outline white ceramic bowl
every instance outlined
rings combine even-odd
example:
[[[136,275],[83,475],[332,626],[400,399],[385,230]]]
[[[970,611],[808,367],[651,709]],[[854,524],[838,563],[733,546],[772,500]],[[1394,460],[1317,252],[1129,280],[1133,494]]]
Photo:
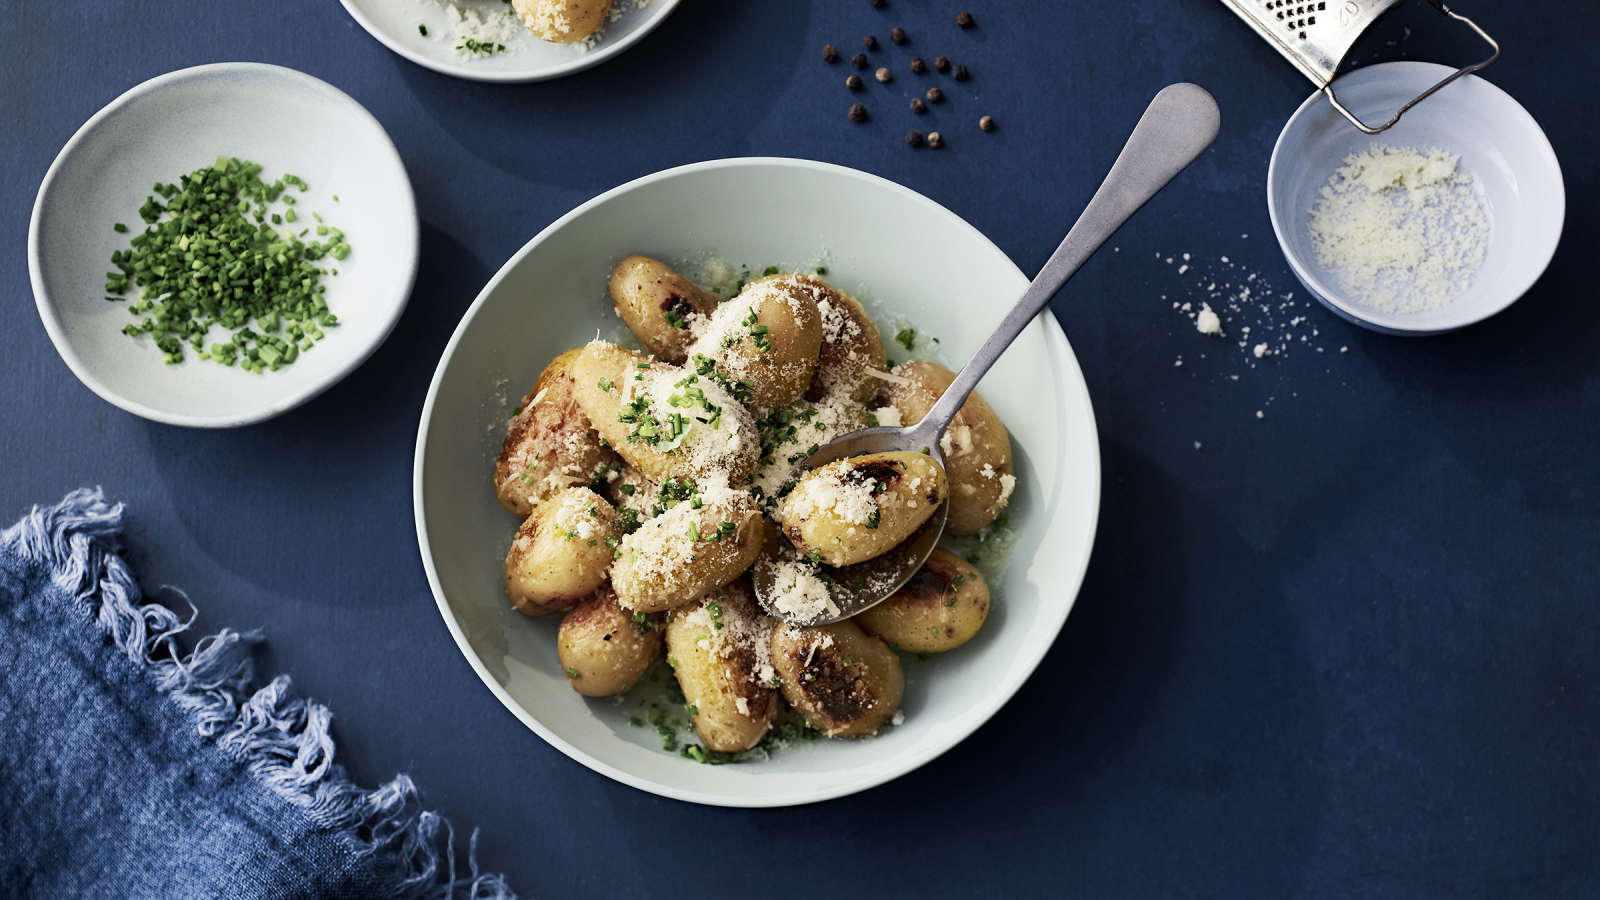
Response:
[[[399,55],[419,65],[447,75],[486,82],[527,82],[557,78],[595,66],[626,50],[659,25],[676,8],[680,0],[653,0],[641,9],[631,0],[614,0],[621,14],[617,21],[606,24],[599,43],[588,49],[545,42],[521,28],[504,52],[483,56],[465,56],[454,49],[455,40],[444,3],[417,0],[341,0],[346,10],[369,34]],[[500,0],[452,0],[460,8],[485,14],[502,14],[510,9]],[[421,34],[419,24],[428,28],[428,35]]]
[[[907,667],[906,722],[864,742],[823,741],[740,765],[706,766],[663,752],[655,732],[628,724],[633,705],[585,700],[568,687],[556,654],[556,617],[534,620],[511,611],[503,589],[503,556],[518,523],[497,504],[488,476],[513,406],[555,354],[621,328],[606,294],[609,271],[622,257],[638,251],[682,265],[710,255],[755,266],[827,264],[829,280],[862,297],[871,310],[902,312],[926,334],[940,337],[948,363],[963,363],[1029,282],[1001,250],[948,210],[905,188],[864,173],[816,162],[780,159],[734,159],[696,164],[647,176],[591,200],[542,231],[501,267],[462,319],[439,362],[423,411],[415,459],[415,513],[422,559],[440,610],[462,653],[502,703],[550,744],[597,772],[644,790],[693,802],[738,806],[784,806],[846,795],[894,778],[937,756],[980,726],[1014,693],[1051,645],[1070,609],[1088,563],[1098,511],[1099,457],[1092,408],[1079,368],[1058,324],[1048,314],[1032,323],[979,388],[1012,431],[1019,482],[1010,515],[1021,536],[983,632],[959,650]]]
[[[255,63],[223,63],[174,71],[131,88],[89,119],[66,144],[44,177],[32,213],[28,249],[31,280],[41,318],[59,353],[76,376],[100,397],[136,415],[166,423],[198,427],[231,427],[271,418],[310,399],[352,371],[381,344],[403,312],[415,275],[419,249],[419,227],[411,186],[397,151],[379,122],[349,96],[322,81],[291,69]],[[295,194],[303,223],[314,226],[313,210],[348,234],[353,251],[324,282],[329,309],[341,320],[313,349],[282,370],[258,375],[190,357],[181,365],[167,366],[148,336],[133,340],[120,331],[135,320],[124,303],[107,303],[103,289],[111,255],[143,227],[138,211],[155,182],[171,182],[226,155],[262,163],[267,181],[289,172],[308,181],[310,191]],[[129,234],[114,233],[113,223],[127,223]]]
[[[1414,107],[1390,131],[1370,137],[1361,133],[1334,110],[1321,93],[1313,93],[1290,118],[1273,149],[1268,176],[1268,206],[1275,233],[1294,274],[1313,296],[1341,317],[1382,333],[1434,335],[1483,320],[1515,302],[1537,281],[1555,251],[1563,225],[1565,200],[1561,171],[1551,145],[1530,114],[1506,93],[1478,76],[1466,76]],[[1309,220],[1319,192],[1345,158],[1373,144],[1443,148],[1460,155],[1460,168],[1477,176],[1491,231],[1484,262],[1465,292],[1441,308],[1409,314],[1379,311],[1340,291],[1336,277],[1319,263],[1309,235]],[[1402,104],[1452,70],[1439,64],[1405,61],[1366,66],[1338,79],[1334,85],[1340,100],[1365,121],[1385,120]]]

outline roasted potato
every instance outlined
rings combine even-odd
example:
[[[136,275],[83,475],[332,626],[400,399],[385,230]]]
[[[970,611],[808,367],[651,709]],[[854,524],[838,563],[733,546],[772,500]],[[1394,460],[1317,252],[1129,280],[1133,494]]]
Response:
[[[866,374],[867,369],[883,370],[886,366],[886,356],[879,332],[857,300],[812,274],[789,273],[770,276],[766,279],[795,287],[805,292],[817,304],[821,323],[821,344],[815,372],[804,396],[808,401],[817,402],[830,398],[846,397],[858,403],[867,403],[879,391],[880,381]]]
[[[719,306],[688,351],[692,363],[699,364],[708,359],[714,361],[717,372],[747,389],[746,406],[757,412],[776,406],[789,406],[802,398],[812,381],[823,340],[819,308],[810,295],[796,284],[765,278],[746,286],[737,297]]]
[[[933,653],[954,649],[975,636],[985,621],[990,605],[990,594],[982,575],[966,561],[942,548],[936,548],[922,567],[903,587],[889,598],[853,618],[864,630],[908,652]]]
[[[568,44],[584,40],[604,25],[612,0],[511,0],[512,9],[523,24],[537,37],[550,42]]]
[[[777,516],[784,534],[802,555],[810,555],[834,567],[862,562],[892,549],[924,524],[947,495],[944,471],[930,456],[908,450],[858,456],[829,463],[807,472],[779,506]]]
[[[560,662],[574,690],[586,696],[601,697],[622,693],[630,689],[662,654],[663,642],[662,624],[656,615],[629,612],[620,606],[613,591],[603,586],[567,612],[560,623],[557,637]]]
[[[516,533],[505,561],[506,590],[515,609],[531,616],[563,611],[601,586],[614,557],[614,545],[621,537],[616,513],[610,503],[586,487],[570,487],[557,492],[537,505]]]
[[[992,523],[1008,503],[1015,484],[1011,442],[1004,424],[977,392],[973,393],[955,416],[940,444],[951,490],[946,530],[955,535],[975,534]],[[919,422],[955,377],[949,369],[930,361],[912,361],[899,366],[892,372],[910,383],[888,385],[886,400],[897,410],[904,424]]]
[[[778,708],[778,698],[772,682],[776,677],[767,655],[771,621],[760,612],[748,582],[740,578],[691,606],[667,614],[666,641],[668,659],[690,710],[695,731],[708,750],[735,752],[754,747],[767,731]]]
[[[802,627],[779,623],[771,632],[771,658],[781,684],[782,696],[816,728],[829,737],[857,737],[873,734],[897,712],[904,692],[904,674],[898,657],[879,639],[863,632],[854,622],[847,620],[824,626]]]
[[[621,464],[617,455],[600,443],[600,439],[574,398],[571,366],[582,348],[560,354],[546,367],[512,419],[492,476],[498,499],[508,511],[524,519],[538,502],[561,488],[588,483],[606,466]]]
[[[600,340],[588,344],[571,363],[575,398],[601,438],[646,477],[659,482],[671,477],[698,479],[715,472],[726,472],[731,484],[742,485],[755,469],[760,451],[758,431],[748,411],[719,385],[686,369],[659,362],[653,363],[642,355]],[[682,433],[672,436],[673,422],[681,423]]]
[[[619,315],[644,347],[661,359],[674,363],[684,363],[687,348],[693,340],[690,327],[696,317],[711,316],[719,298],[705,291],[664,263],[646,256],[635,255],[625,259],[614,269],[610,281],[610,293]]]
[[[761,550],[765,537],[765,526],[758,505],[749,493],[712,485],[694,500],[680,502],[623,538],[612,572],[613,584],[623,606],[630,610],[649,612],[679,607],[729,583],[747,570]]]

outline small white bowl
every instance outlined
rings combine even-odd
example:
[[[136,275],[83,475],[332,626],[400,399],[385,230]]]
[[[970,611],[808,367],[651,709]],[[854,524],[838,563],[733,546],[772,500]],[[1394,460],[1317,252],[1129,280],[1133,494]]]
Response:
[[[411,0],[340,0],[348,13],[373,37],[399,55],[425,68],[455,77],[486,82],[528,82],[558,78],[593,67],[625,51],[659,26],[678,5],[681,0],[653,0],[641,9],[631,0],[613,0],[621,15],[606,25],[597,44],[587,49],[543,41],[523,29],[507,45],[506,51],[486,56],[464,56],[453,49],[455,42],[445,7],[440,3]],[[500,0],[453,0],[460,8],[486,14],[502,14],[510,9]],[[419,25],[426,26],[429,34],[422,34]]]
[[[547,227],[507,261],[466,312],[442,355],[424,406],[416,448],[414,494],[416,524],[424,568],[449,632],[475,671],[505,707],[551,745],[594,771],[646,791],[697,803],[737,806],[775,806],[818,801],[859,791],[910,771],[955,745],[992,716],[1031,674],[1055,638],[1073,604],[1087,566],[1099,510],[1099,452],[1093,413],[1083,377],[1058,323],[1046,313],[1028,327],[979,387],[1011,432],[1019,481],[1008,512],[1019,536],[1005,576],[993,584],[994,606],[982,631],[967,645],[924,662],[908,662],[904,723],[865,741],[817,741],[758,762],[708,767],[663,751],[656,730],[629,724],[636,704],[584,699],[569,687],[557,654],[557,616],[531,619],[511,610],[503,584],[503,558],[519,522],[499,506],[488,478],[513,407],[552,357],[621,327],[606,291],[610,269],[630,253],[646,253],[682,266],[715,256],[755,267],[828,265],[827,280],[861,297],[895,352],[889,312],[900,312],[925,335],[937,336],[949,364],[963,364],[1025,288],[1029,280],[994,244],[951,212],[902,186],[854,170],[800,159],[734,159],[695,164],[647,176],[601,195]]]
[[[352,98],[324,82],[291,69],[255,63],[223,63],[174,71],[133,87],[90,118],[66,144],[44,177],[32,212],[28,249],[31,282],[43,324],[62,358],[84,384],[108,402],[147,419],[190,427],[232,427],[268,419],[307,401],[355,369],[382,343],[401,315],[413,284],[419,253],[419,227],[412,190],[398,152],[380,124]],[[264,165],[264,180],[291,173],[309,182],[308,192],[294,191],[303,224],[314,227],[313,211],[347,233],[353,251],[324,282],[328,307],[340,320],[315,347],[281,370],[258,375],[189,356],[183,364],[167,366],[147,335],[133,340],[120,330],[135,320],[124,302],[107,302],[103,289],[111,255],[144,227],[138,210],[156,182],[170,182],[221,157],[234,156]],[[113,223],[126,223],[129,233],[113,232]]]
[[[1442,333],[1481,321],[1513,304],[1538,280],[1556,250],[1564,219],[1565,197],[1561,170],[1549,141],[1529,113],[1506,93],[1480,77],[1466,76],[1415,106],[1391,130],[1376,136],[1365,136],[1338,114],[1320,92],[1312,94],[1289,119],[1274,147],[1268,173],[1268,205],[1273,228],[1292,271],[1309,292],[1336,314],[1354,323],[1383,333],[1417,335]],[[1491,232],[1484,260],[1466,291],[1440,308],[1414,313],[1383,312],[1339,291],[1337,278],[1319,263],[1309,233],[1310,213],[1322,188],[1345,158],[1374,144],[1441,148],[1460,155],[1460,168],[1477,177]],[[1366,66],[1336,80],[1338,98],[1367,121],[1386,119],[1401,105],[1452,70],[1434,63],[1403,61]]]

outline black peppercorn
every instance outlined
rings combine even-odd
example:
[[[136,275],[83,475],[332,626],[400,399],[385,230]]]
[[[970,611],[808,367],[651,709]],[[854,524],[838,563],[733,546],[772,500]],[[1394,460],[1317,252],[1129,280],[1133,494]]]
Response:
[[[929,103],[939,103],[943,101],[944,97],[942,90],[939,87],[935,86],[929,88],[926,92],[925,96]]]
[[[944,144],[942,136],[939,132],[935,131],[928,134],[928,144],[931,148],[938,149],[942,148]]]
[[[863,105],[858,103],[851,106],[848,112],[848,116],[851,121],[858,123],[866,121],[868,117],[867,110]]]
[[[887,0],[869,0],[871,6],[876,9],[883,9],[887,4]]]
[[[869,51],[877,49],[878,45],[877,40],[874,36],[869,34],[863,38],[862,43],[864,48]]]
[[[890,32],[891,41],[897,45],[902,45],[906,43],[907,39],[907,34],[903,28],[896,26]]]
[[[958,13],[956,20],[957,25],[964,29],[974,27],[975,21],[970,12],[963,11]]]
[[[989,115],[983,115],[979,121],[979,126],[982,131],[991,132],[995,130],[995,123],[993,117]]]
[[[945,56],[936,56],[933,62],[934,67],[938,72],[943,73],[949,72],[951,67],[951,62]]]
[[[863,53],[856,53],[851,60],[852,67],[858,69],[863,69],[867,67],[868,63],[867,56]]]
[[[956,65],[954,71],[953,76],[956,81],[961,82],[967,81],[970,77],[970,73],[965,65]]]
[[[822,53],[822,57],[825,62],[831,64],[837,61],[839,57],[837,48],[831,44],[825,44]]]
[[[910,108],[914,113],[919,114],[926,112],[927,106],[921,98],[912,98],[910,101]]]
[[[854,91],[860,91],[863,87],[863,81],[859,75],[851,74],[847,78],[845,83],[848,89]]]
[[[910,147],[917,148],[922,146],[924,142],[924,138],[921,132],[913,130],[906,133],[905,140]]]
[[[920,57],[913,57],[910,61],[909,66],[911,71],[916,74],[923,74],[927,68],[925,61]]]

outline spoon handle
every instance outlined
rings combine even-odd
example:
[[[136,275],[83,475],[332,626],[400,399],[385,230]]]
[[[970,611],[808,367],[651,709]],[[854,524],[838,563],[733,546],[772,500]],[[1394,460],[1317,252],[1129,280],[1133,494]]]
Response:
[[[1220,129],[1220,113],[1210,93],[1192,83],[1176,83],[1161,90],[1150,103],[1108,174],[1080,217],[1011,311],[952,382],[918,427],[937,426],[929,438],[934,444],[991,366],[1067,281],[1111,235],[1163,187],[1208,147]]]

